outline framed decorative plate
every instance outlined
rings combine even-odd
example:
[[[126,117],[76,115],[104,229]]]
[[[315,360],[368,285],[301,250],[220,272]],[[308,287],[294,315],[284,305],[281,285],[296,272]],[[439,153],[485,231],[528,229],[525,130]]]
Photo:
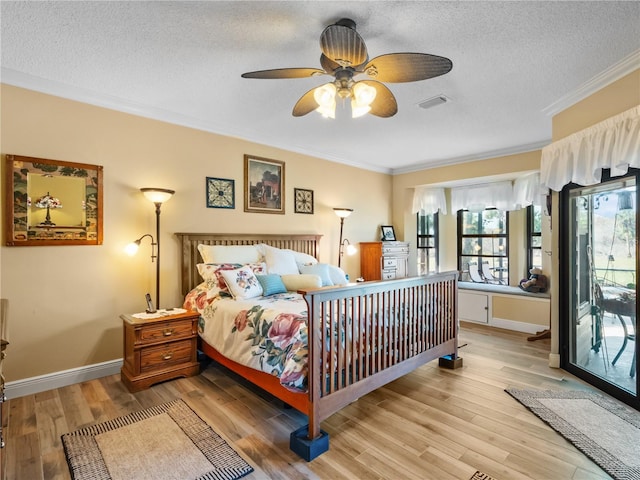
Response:
[[[295,213],[312,214],[314,213],[313,190],[302,189],[294,188]]]
[[[206,188],[207,208],[224,208],[235,209],[235,180],[210,177],[206,177]]]

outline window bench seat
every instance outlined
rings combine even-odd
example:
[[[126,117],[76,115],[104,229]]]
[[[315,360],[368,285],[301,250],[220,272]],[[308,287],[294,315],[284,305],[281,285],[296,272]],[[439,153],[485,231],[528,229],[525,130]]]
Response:
[[[526,292],[516,286],[511,286],[465,282],[458,282],[458,316],[459,320],[486,324],[490,326],[533,334],[549,328],[550,322],[550,293],[536,293]]]
[[[461,281],[457,283],[460,290],[461,289],[499,293],[509,295],[515,295],[528,296],[536,298],[550,298],[548,291],[544,293],[539,293],[527,292],[516,286],[510,286],[486,283],[468,282]]]

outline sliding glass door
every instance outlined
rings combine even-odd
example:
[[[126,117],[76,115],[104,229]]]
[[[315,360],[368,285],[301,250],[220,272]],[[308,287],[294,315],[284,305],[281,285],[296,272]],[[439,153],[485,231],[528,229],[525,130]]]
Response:
[[[562,262],[560,276],[561,363],[564,368],[605,391],[638,408],[638,377],[636,368],[638,353],[636,338],[637,318],[638,243],[637,239],[638,223],[638,171],[624,177],[608,178],[604,171],[602,183],[590,187],[566,186],[561,195],[560,242]]]

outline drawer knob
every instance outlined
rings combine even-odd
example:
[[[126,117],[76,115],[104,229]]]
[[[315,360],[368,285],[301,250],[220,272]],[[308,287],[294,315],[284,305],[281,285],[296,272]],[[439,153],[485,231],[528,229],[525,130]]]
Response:
[[[165,329],[164,331],[163,329],[163,334],[165,337],[170,336],[172,335],[174,330],[172,329]]]
[[[172,358],[173,354],[172,352],[167,352],[169,353],[164,353],[162,356],[163,360],[170,360]]]

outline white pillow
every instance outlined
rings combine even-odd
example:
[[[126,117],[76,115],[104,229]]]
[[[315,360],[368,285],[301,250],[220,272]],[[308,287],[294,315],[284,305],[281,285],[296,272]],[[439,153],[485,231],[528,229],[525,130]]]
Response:
[[[281,279],[285,286],[287,291],[310,290],[322,287],[322,280],[318,275],[308,274],[290,274],[288,275],[282,275]]]
[[[265,245],[264,247],[265,255],[265,261],[267,265],[267,270],[269,274],[277,274],[281,275],[298,274],[299,272],[295,259],[291,251],[276,248]]]
[[[348,283],[348,281],[346,277],[346,273],[339,267],[334,265],[328,264],[328,269],[330,278],[334,285],[344,285]]]
[[[334,284],[330,276],[329,269],[329,264],[324,264],[319,263],[312,265],[304,265],[300,266],[300,274],[312,274],[320,276],[322,282],[322,286],[333,286]]]
[[[243,300],[258,297],[263,294],[263,288],[253,272],[249,266],[245,266],[234,270],[222,270],[220,273],[224,279],[234,299],[239,300]]]
[[[262,261],[261,255],[256,246],[252,245],[230,245],[232,246],[199,244],[197,248],[204,262],[204,263],[217,264],[233,263],[240,264],[256,263]]]
[[[286,251],[288,251],[292,253],[299,269],[301,266],[317,264],[318,260],[314,257],[308,254],[287,249]]]

